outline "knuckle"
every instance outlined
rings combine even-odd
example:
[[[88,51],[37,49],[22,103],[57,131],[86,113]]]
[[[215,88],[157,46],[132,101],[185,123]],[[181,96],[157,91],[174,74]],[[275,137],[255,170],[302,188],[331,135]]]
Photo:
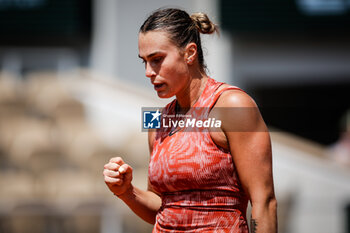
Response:
[[[118,170],[120,166],[116,164],[114,164],[111,169],[111,170],[116,171]]]
[[[117,157],[116,160],[117,163],[123,163],[123,161],[121,157]]]
[[[114,157],[110,159],[110,162],[113,163],[118,163],[118,164],[123,162],[122,158],[120,157]]]
[[[112,157],[109,161],[109,163],[113,163],[113,162],[115,159],[115,157]]]

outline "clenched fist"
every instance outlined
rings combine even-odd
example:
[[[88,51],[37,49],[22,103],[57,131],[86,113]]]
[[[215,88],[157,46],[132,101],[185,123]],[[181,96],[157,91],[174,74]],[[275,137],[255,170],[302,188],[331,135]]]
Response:
[[[103,173],[105,182],[110,190],[116,195],[118,196],[122,195],[132,188],[131,182],[132,180],[132,167],[125,163],[124,162],[121,157],[115,157],[110,159],[109,163],[105,164]]]

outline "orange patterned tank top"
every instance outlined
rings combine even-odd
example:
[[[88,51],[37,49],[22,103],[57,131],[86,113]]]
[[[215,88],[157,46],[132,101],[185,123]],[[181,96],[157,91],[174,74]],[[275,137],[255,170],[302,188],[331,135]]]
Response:
[[[170,128],[162,127],[157,131],[150,159],[149,170],[149,178],[152,188],[161,194],[162,205],[157,214],[153,232],[172,232],[176,233],[187,232],[248,233],[246,214],[247,203],[248,199],[241,186],[230,151],[225,150],[214,143],[207,128],[189,129],[185,128],[169,136]],[[237,87],[227,86],[218,91],[217,90],[223,83],[208,78],[205,89],[190,111],[195,115],[198,108],[201,116],[205,118],[223,91],[231,89],[238,89]],[[176,99],[165,107],[162,113],[168,115],[175,114]]]

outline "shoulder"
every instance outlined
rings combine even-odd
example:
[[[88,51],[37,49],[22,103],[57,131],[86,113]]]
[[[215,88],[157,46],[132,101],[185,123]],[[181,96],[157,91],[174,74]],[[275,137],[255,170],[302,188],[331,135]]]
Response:
[[[252,97],[251,97],[245,92],[241,89],[237,87],[228,85],[229,84],[224,84],[216,91],[220,93],[220,95],[217,101],[214,106],[215,107],[254,107],[256,108],[257,106],[255,102]]]
[[[222,92],[214,106],[213,110],[212,108],[213,115],[216,119],[220,119],[222,123],[222,128],[224,132],[251,132],[259,130],[265,131],[265,124],[262,118],[258,107],[253,98],[239,88],[235,89],[227,89],[227,86],[223,86],[221,92]],[[220,88],[218,91],[220,92]]]

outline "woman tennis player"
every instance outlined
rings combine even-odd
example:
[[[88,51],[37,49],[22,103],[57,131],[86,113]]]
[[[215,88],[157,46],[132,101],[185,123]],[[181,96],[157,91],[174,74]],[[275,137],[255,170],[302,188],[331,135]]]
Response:
[[[259,111],[244,111],[244,109],[257,109],[255,102],[241,89],[218,81],[207,76],[199,33],[210,34],[217,32],[217,28],[203,12],[190,15],[179,9],[166,8],[158,10],[151,14],[139,29],[139,56],[145,64],[145,73],[160,98],[177,97],[163,109],[162,114],[168,115],[185,114],[189,111],[194,115],[198,114],[196,109],[200,109],[200,116],[207,118],[214,117],[222,123],[218,130],[210,127],[195,129],[171,127],[162,127],[158,130],[149,132],[150,157],[148,179],[148,191],[141,190],[132,184],[132,168],[119,157],[114,157],[104,167],[104,179],[110,190],[128,205],[133,212],[146,221],[154,225],[153,232],[218,232],[249,233],[246,215],[247,204],[249,200],[252,208],[250,231],[256,233],[277,233],[276,202],[273,183],[271,146],[269,134]],[[243,109],[230,115],[219,109]],[[239,126],[239,130],[234,130],[234,126]]]

